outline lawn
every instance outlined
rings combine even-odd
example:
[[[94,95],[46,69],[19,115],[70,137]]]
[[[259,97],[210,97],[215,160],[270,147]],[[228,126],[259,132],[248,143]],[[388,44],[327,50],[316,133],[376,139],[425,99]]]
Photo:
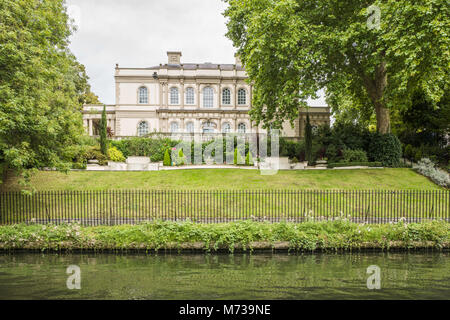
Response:
[[[74,171],[67,174],[55,172],[40,172],[32,178],[32,185],[40,192],[30,195],[19,193],[0,193],[0,224],[35,221],[46,223],[72,219],[89,224],[100,224],[133,223],[149,219],[189,219],[200,222],[229,221],[258,217],[276,221],[282,220],[303,221],[307,216],[316,218],[349,215],[358,221],[375,222],[397,220],[403,217],[417,221],[421,219],[449,218],[449,208],[450,194],[422,176],[409,169],[328,170],[288,171],[279,171],[276,175],[264,176],[255,170],[233,169],[203,169],[147,172],[108,172]],[[21,188],[17,180],[12,179],[4,186],[3,191],[17,191]]]
[[[142,172],[110,172],[72,171],[67,174],[56,172],[40,172],[32,178],[32,185],[39,191],[62,190],[100,190],[111,189],[118,190],[130,189],[153,190],[279,190],[304,190],[308,189],[327,190],[337,189],[344,190],[409,190],[413,189],[428,190],[437,190],[442,189],[426,178],[409,169],[378,169],[356,170],[316,170],[282,171],[270,176],[263,176],[256,170],[230,169],[195,169],[191,170],[156,171]],[[2,191],[17,191],[21,189],[16,179],[12,179],[7,183],[0,186]]]

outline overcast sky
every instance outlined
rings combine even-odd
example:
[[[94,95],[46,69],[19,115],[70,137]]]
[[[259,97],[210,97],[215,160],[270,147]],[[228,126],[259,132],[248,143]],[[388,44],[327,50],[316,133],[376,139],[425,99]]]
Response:
[[[93,92],[99,96],[102,103],[109,104],[115,104],[114,69],[116,63],[123,67],[147,67],[167,63],[166,51],[182,51],[181,63],[201,63],[205,62],[220,63],[234,63],[234,50],[231,40],[225,37],[226,30],[225,19],[222,14],[226,6],[221,0],[66,0],[68,7],[69,13],[76,22],[78,29],[72,37],[70,48],[80,62],[86,66]]]

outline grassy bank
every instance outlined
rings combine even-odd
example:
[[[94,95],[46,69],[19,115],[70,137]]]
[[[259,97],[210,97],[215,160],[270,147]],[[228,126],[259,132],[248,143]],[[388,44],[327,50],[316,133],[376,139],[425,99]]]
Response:
[[[47,171],[38,172],[31,180],[32,185],[39,191],[62,190],[103,190],[108,189],[179,190],[270,190],[291,189],[295,190],[316,189],[336,189],[353,190],[357,189],[388,190],[404,190],[413,189],[430,190],[441,189],[429,180],[410,169],[387,169],[347,170],[315,170],[281,171],[274,175],[266,176],[261,175],[258,170],[222,169],[180,170],[168,171],[140,172],[110,172],[72,171],[67,174]],[[18,191],[22,188],[18,183],[18,179],[10,179],[6,184],[0,185],[1,191]]]
[[[76,224],[56,226],[52,225],[17,225],[0,227],[0,249],[6,250],[23,249],[58,250],[130,250],[197,249],[207,251],[228,250],[232,252],[236,249],[250,250],[255,249],[287,249],[297,251],[334,250],[354,250],[372,248],[395,249],[424,248],[433,248],[440,249],[449,247],[450,223],[439,221],[417,224],[407,224],[402,222],[395,224],[373,225],[354,224],[343,219],[326,222],[308,222],[300,224],[286,223],[266,223],[247,221],[219,224],[197,224],[190,222],[155,222],[131,226],[127,225],[108,227],[82,227]]]

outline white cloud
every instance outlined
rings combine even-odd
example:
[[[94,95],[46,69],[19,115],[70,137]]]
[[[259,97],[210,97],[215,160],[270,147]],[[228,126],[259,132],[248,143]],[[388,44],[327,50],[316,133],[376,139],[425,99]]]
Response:
[[[225,37],[226,30],[225,19],[222,14],[226,6],[221,0],[67,0],[67,6],[71,8],[70,12],[78,15],[77,19],[78,30],[71,38],[71,43],[70,47],[80,62],[86,66],[93,90],[100,98],[103,103],[114,104],[114,68],[116,63],[129,67],[145,67],[157,65],[167,62],[166,51],[179,50],[183,52],[182,62],[200,62],[233,63],[235,50],[230,40]]]
[[[110,104],[115,104],[114,68],[116,63],[126,67],[148,67],[167,62],[166,51],[182,51],[182,62],[201,63],[205,62],[222,63],[234,63],[234,49],[230,40],[224,36],[227,31],[225,24],[226,20],[222,14],[227,5],[222,0],[66,0],[69,11],[77,22],[78,30],[71,38],[71,49],[81,63],[86,66],[93,92],[98,95],[103,103]]]

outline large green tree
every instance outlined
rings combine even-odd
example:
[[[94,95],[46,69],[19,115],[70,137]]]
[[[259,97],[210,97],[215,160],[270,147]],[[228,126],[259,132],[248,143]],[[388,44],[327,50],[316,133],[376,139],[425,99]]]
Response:
[[[252,117],[257,122],[280,124],[284,120],[297,118],[299,104],[304,106],[308,97],[315,97],[319,89],[325,89],[330,104],[351,108],[360,108],[366,116],[368,108],[376,115],[377,131],[384,133],[390,132],[390,110],[407,105],[413,91],[420,87],[434,103],[438,102],[447,86],[450,61],[450,43],[449,38],[450,22],[448,0],[379,0],[373,1],[347,0],[224,0],[229,5],[224,14],[227,18],[228,36],[238,50],[250,79],[255,86]]]
[[[82,104],[93,98],[84,68],[68,50],[69,37],[74,30],[66,11],[64,0],[1,0],[0,5],[0,165],[20,173],[32,168],[53,167],[60,169],[68,169],[70,159],[69,150],[83,133],[81,110]]]

